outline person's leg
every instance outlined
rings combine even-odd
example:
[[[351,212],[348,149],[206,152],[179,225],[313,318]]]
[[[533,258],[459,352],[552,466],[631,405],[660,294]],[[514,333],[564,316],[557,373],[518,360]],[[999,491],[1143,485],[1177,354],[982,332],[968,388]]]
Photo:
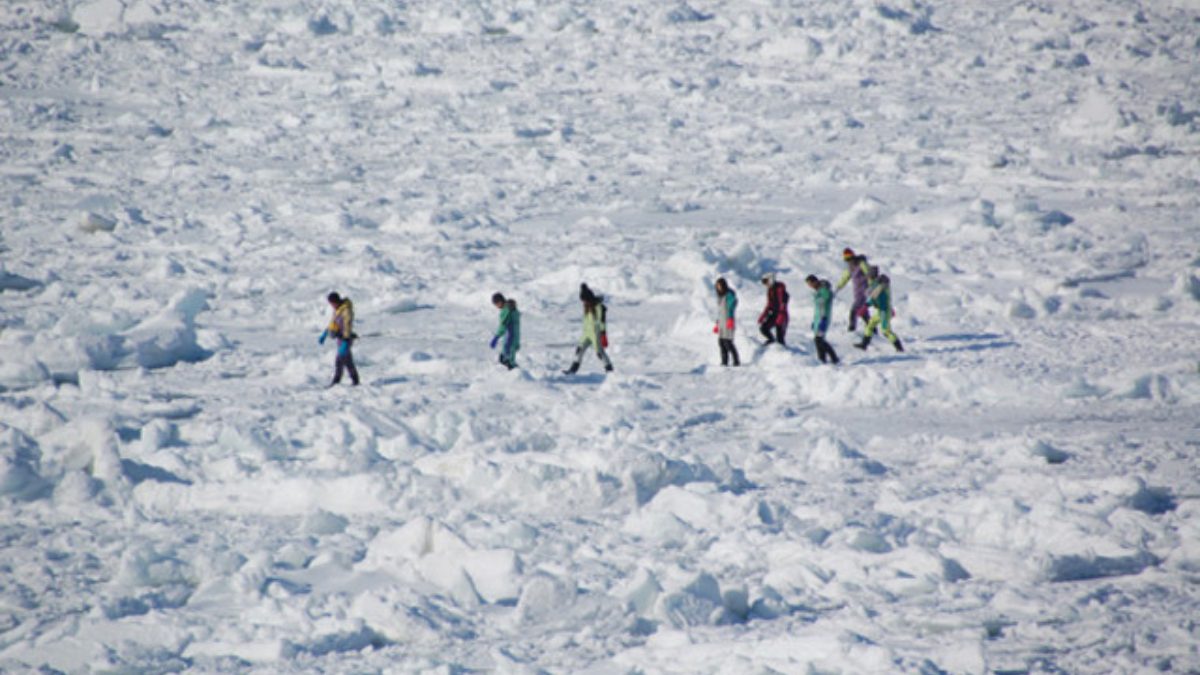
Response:
[[[760,325],[760,332],[765,339],[766,339],[768,344],[769,344],[775,341],[772,335],[772,326],[770,322],[765,322]]]
[[[876,329],[880,322],[880,316],[878,314],[868,319],[864,327],[864,333],[860,342],[853,345],[858,348],[865,350],[868,346],[872,337],[875,333]]]
[[[734,343],[733,337],[726,340],[733,364],[734,367],[740,366],[740,359],[739,354]]]
[[[352,383],[356,386],[360,384],[360,380],[358,372],[354,363],[352,353],[350,349],[348,344],[344,357],[344,361],[345,367],[350,376]]]
[[[586,351],[588,343],[586,340],[578,345],[575,351],[572,363],[570,365],[564,372],[564,374],[573,374],[577,372],[581,364],[583,356]]]
[[[782,346],[786,346],[785,335],[786,337],[787,323],[777,324],[776,331],[776,339]]]
[[[896,351],[903,352],[903,346],[898,337],[890,328],[890,316],[882,312],[876,318],[882,317],[880,324],[882,333],[894,347]]]
[[[335,359],[335,374],[329,386],[333,386],[339,384],[342,378],[344,367],[344,357],[340,354],[338,354]]]
[[[720,337],[718,341],[721,355],[721,366],[728,366],[729,356],[729,349],[726,340]]]
[[[516,348],[513,333],[510,331],[506,333],[501,362],[510,370],[516,367]]]
[[[828,359],[832,364],[836,365],[839,363],[839,359],[835,351],[823,336],[819,335],[814,338],[817,347],[819,359],[823,364]]]
[[[614,370],[611,361],[606,352],[601,345],[597,344],[596,347],[596,351],[597,355],[604,365],[606,373]]]

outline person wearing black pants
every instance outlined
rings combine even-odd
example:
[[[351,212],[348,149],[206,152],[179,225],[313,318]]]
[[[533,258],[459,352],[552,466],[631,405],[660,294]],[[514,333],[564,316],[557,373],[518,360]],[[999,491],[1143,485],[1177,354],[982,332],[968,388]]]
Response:
[[[735,318],[737,303],[736,293],[728,285],[723,277],[715,281],[715,289],[717,297],[717,322],[712,331],[718,335],[722,366],[728,366],[731,359],[733,367],[740,366],[740,359],[734,342],[735,330]]]
[[[833,294],[829,282],[818,278],[814,275],[809,275],[806,279],[806,283],[814,292],[814,316],[812,326],[814,334],[814,342],[819,360],[825,364],[828,358],[835,366],[839,363],[839,358],[831,345],[826,341],[825,336],[829,326],[831,307]]]
[[[781,346],[786,346],[785,337],[789,321],[788,308],[789,296],[784,283],[776,280],[774,273],[767,273],[761,280],[767,291],[767,303],[758,320],[760,331],[768,345],[777,341]]]

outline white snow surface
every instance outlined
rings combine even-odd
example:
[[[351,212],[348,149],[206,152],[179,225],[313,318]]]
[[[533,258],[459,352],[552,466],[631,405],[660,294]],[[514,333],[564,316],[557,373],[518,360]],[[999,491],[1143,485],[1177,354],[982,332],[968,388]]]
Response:
[[[528,0],[7,0],[0,16],[0,671],[766,673],[1197,672],[1200,658],[1200,7],[1187,0],[1010,1]],[[843,246],[863,251],[892,278],[903,354],[879,338],[864,353],[844,327],[850,290],[837,295],[830,338],[844,364],[821,366],[810,343],[808,273],[838,280]],[[355,300],[362,386],[330,388],[333,348],[317,344],[333,289]],[[590,355],[576,377],[561,376],[580,333],[579,282],[607,296],[614,374]],[[754,327],[768,270],[791,289],[791,350],[757,348]],[[722,274],[739,293],[741,369],[719,367],[711,283]],[[520,370],[504,371],[487,347],[496,323],[492,292],[513,296],[524,313]]]

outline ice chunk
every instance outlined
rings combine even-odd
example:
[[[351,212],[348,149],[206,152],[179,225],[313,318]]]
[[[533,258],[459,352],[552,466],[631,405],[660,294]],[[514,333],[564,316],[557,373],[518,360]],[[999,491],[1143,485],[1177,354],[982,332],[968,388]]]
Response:
[[[39,474],[40,452],[36,443],[33,439],[16,429],[0,424],[0,496],[12,496],[18,498],[30,498],[35,496],[45,487],[45,482]]]
[[[83,34],[98,36],[119,33],[123,30],[125,6],[121,0],[95,0],[91,2],[86,2],[77,7],[72,14],[72,20],[78,27],[78,31]]]
[[[207,359],[210,353],[198,345],[195,324],[195,316],[207,307],[207,293],[199,289],[192,289],[176,295],[162,312],[122,334],[125,339],[137,365],[146,368],[160,368],[174,365],[180,362],[193,362]]]

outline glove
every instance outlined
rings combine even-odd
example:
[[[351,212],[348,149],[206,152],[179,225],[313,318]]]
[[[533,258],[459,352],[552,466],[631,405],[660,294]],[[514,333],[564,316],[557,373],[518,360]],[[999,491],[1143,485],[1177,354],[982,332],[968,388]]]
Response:
[[[600,343],[602,348],[608,348],[608,339],[606,333],[601,333],[600,338]]]
[[[327,338],[328,334],[328,330],[326,330],[321,333],[318,339],[318,343],[323,345]]]
[[[345,356],[349,352],[349,348],[350,344],[349,341],[339,341],[337,352],[339,356]]]
[[[719,326],[716,324],[714,324],[714,327],[712,332],[715,334],[718,334],[719,332]]]
[[[499,337],[498,335],[492,337],[489,344],[490,344],[490,348],[495,349],[498,343]]]
[[[726,328],[731,331],[734,330],[735,325],[733,317],[726,320]]]

